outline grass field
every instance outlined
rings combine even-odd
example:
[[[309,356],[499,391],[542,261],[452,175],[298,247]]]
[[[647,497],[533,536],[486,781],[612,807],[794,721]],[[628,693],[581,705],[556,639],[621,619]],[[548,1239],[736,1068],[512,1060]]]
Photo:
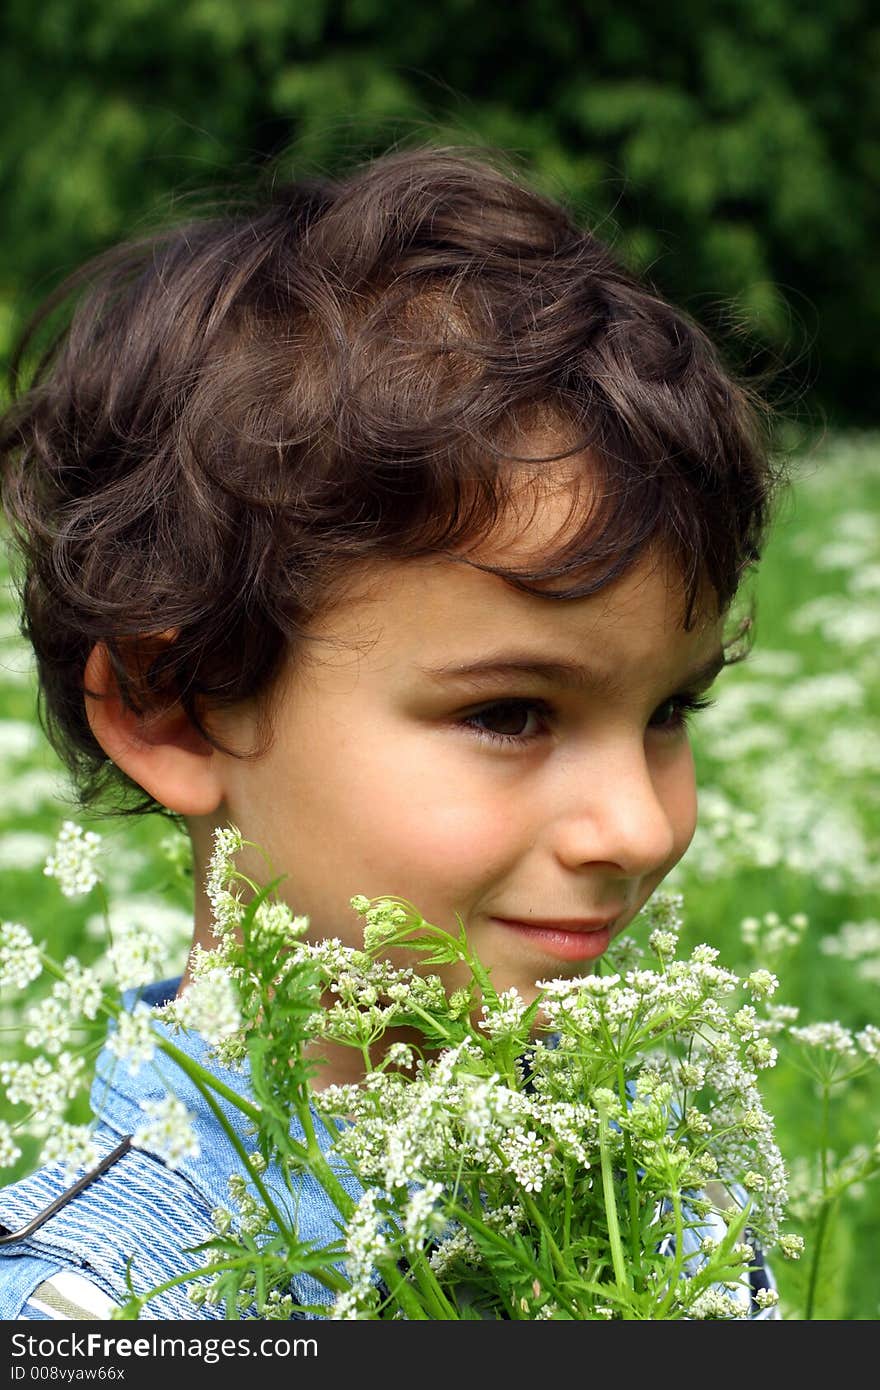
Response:
[[[880,1023],[880,452],[880,436],[832,438],[802,454],[756,585],[757,625],[752,656],[721,674],[715,705],[698,716],[693,738],[701,790],[701,821],[693,845],[667,884],[684,892],[688,942],[705,941],[720,948],[722,962],[738,969],[756,958],[781,976],[779,1002],[799,1007],[801,1023],[837,1020],[853,1030]],[[91,822],[75,813],[64,777],[37,724],[32,663],[19,633],[8,579],[0,612],[0,868],[4,918],[23,922],[57,959],[74,952],[88,962],[100,959],[106,935],[93,897],[70,903],[40,871],[63,818],[72,817],[100,831],[109,847],[107,887],[113,911],[126,920],[165,923],[169,973],[179,973],[185,961],[189,887],[163,846],[174,830],[161,820]],[[836,1213],[815,1312],[825,1319],[873,1319],[880,1316],[880,1292],[875,1253],[880,1241],[880,1182],[852,1189]],[[765,1089],[796,1188],[816,1188],[820,1116],[818,1088],[784,1047],[776,1070],[766,1074]],[[856,1148],[877,1144],[880,1119],[880,1067],[842,1091],[830,1114],[836,1160]],[[802,1306],[803,1268],[789,1265],[777,1270],[786,1313],[795,1317]],[[18,1055],[21,1020],[12,1001],[3,1000],[3,1055]],[[798,946],[784,944],[785,926],[801,914],[808,919]],[[36,1155],[27,1148],[12,1177],[31,1166]]]

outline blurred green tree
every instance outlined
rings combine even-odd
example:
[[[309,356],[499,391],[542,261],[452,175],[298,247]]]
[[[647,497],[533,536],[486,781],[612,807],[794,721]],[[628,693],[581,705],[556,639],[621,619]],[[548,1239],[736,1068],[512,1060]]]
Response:
[[[337,168],[404,138],[487,142],[513,151],[541,184],[612,240],[623,257],[714,330],[727,331],[758,366],[784,361],[783,389],[793,396],[808,389],[835,424],[877,422],[873,385],[880,365],[880,262],[874,253],[880,231],[880,91],[874,77],[880,58],[880,12],[866,0],[804,6],[796,0],[686,0],[660,7],[647,0],[438,0],[420,7],[407,0],[84,0],[7,0],[0,17],[0,70],[8,106],[0,137],[0,345],[8,340],[29,305],[84,256],[133,231],[198,189],[234,186],[286,148],[285,170]]]

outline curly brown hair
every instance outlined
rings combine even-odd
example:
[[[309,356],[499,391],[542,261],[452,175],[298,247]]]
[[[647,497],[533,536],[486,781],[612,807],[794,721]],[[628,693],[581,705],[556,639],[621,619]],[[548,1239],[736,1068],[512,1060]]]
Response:
[[[761,547],[778,473],[771,464],[770,415],[759,394],[735,379],[702,329],[634,276],[560,205],[527,187],[503,156],[482,150],[425,147],[388,153],[344,175],[275,186],[255,205],[206,216],[110,250],[64,282],[26,331],[16,360],[21,361],[58,308],[73,307],[1,423],[2,499],[21,558],[23,627],[37,654],[43,723],[74,775],[84,804],[113,786],[133,788],[97,746],[86,717],[82,672],[93,644],[106,643],[124,701],[141,714],[178,701],[205,738],[210,709],[264,695],[316,616],[342,592],[353,561],[457,553],[490,531],[510,496],[523,454],[516,452],[539,420],[553,420],[566,439],[555,459],[589,452],[590,500],[574,538],[531,570],[483,567],[521,588],[559,600],[593,593],[622,575],[650,544],[674,558],[684,583],[688,625],[702,584],[710,584],[724,612]],[[160,809],[140,790],[135,810]]]

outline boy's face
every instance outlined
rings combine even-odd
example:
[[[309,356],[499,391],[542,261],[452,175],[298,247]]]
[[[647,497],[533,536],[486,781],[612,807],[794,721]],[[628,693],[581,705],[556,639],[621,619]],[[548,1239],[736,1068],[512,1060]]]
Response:
[[[362,923],[348,904],[352,894],[404,896],[433,924],[455,932],[460,913],[473,946],[499,990],[513,986],[529,1001],[540,978],[588,973],[611,939],[623,930],[690,844],[697,818],[694,769],[686,730],[675,722],[681,698],[706,690],[720,649],[721,621],[715,616],[686,633],[681,627],[681,591],[664,566],[646,558],[620,581],[589,598],[559,601],[517,591],[503,581],[452,559],[369,563],[365,593],[324,618],[315,630],[333,640],[306,664],[294,664],[277,688],[270,750],[256,760],[218,756],[225,797],[216,823],[232,822],[268,852],[274,872],[288,875],[280,890],[295,912],[309,914],[313,939],[333,936],[360,946]],[[560,493],[540,498],[528,520],[472,554],[485,563],[518,564],[557,534],[568,512],[568,500]],[[258,733],[251,713],[239,708],[225,716],[219,734],[253,747]],[[486,664],[523,668],[456,674],[454,669]],[[456,968],[445,969],[449,988],[463,982]],[[205,853],[208,826],[201,825],[194,838]],[[560,667],[543,673],[525,665]]]

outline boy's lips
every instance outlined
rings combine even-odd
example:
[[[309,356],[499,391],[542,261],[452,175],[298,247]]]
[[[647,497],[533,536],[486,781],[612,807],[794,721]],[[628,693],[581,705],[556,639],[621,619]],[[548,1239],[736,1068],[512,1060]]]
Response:
[[[547,954],[561,959],[575,961],[596,959],[603,954],[612,939],[613,927],[622,914],[622,910],[614,915],[587,919],[520,920],[497,917],[492,920],[527,939],[540,950]]]

